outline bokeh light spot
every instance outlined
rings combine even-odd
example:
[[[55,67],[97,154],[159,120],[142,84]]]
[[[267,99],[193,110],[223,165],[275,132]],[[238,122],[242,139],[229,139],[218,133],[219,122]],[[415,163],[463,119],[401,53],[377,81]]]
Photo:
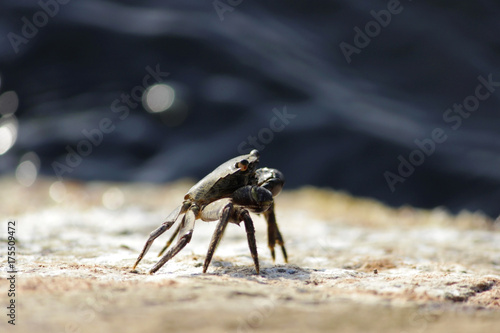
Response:
[[[12,114],[17,110],[19,102],[17,94],[15,91],[7,91],[0,95],[0,114],[3,115],[8,115]]]
[[[103,206],[110,210],[115,210],[121,207],[124,203],[124,195],[122,191],[118,188],[116,187],[111,187],[103,194],[102,199]]]
[[[0,119],[0,155],[5,154],[14,144],[17,138],[18,130],[18,124],[17,119],[13,116],[5,116]]]
[[[170,86],[165,84],[156,84],[147,88],[143,96],[143,105],[145,109],[149,112],[154,113],[162,112],[166,110],[171,107],[174,101],[175,97],[175,93],[174,89]]]
[[[33,151],[24,155],[21,159],[21,161],[17,167],[15,172],[15,176],[18,182],[22,185],[26,187],[32,186],[35,182],[38,176],[38,172],[40,165],[40,160],[38,156]]]
[[[66,199],[67,193],[66,187],[63,182],[59,181],[54,181],[56,182],[52,183],[49,189],[49,194],[50,196],[55,202],[60,203],[64,201]]]

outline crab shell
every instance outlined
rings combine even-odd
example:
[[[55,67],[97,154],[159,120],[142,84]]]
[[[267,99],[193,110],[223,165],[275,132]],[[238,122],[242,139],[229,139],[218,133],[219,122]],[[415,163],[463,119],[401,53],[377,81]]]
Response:
[[[231,196],[237,189],[250,184],[254,180],[254,176],[259,160],[259,154],[258,150],[253,150],[248,154],[239,156],[229,160],[218,167],[193,186],[187,193],[183,199],[196,203],[199,205],[205,205],[217,200]]]

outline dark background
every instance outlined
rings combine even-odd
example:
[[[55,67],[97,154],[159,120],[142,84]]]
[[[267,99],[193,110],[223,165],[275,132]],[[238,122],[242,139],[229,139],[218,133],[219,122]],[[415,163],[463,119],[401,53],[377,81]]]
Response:
[[[235,6],[229,6],[223,14],[218,13],[212,1],[77,1],[58,5],[57,12],[32,37],[13,48],[12,33],[22,37],[25,22],[43,18],[41,5],[36,1],[0,1],[0,92],[16,91],[19,101],[17,112],[12,97],[0,101],[1,127],[16,118],[18,128],[16,144],[0,157],[0,174],[13,174],[26,153],[34,152],[39,159],[39,174],[56,176],[53,165],[66,165],[67,147],[74,149],[85,139],[82,130],[96,129],[103,118],[110,118],[113,128],[71,171],[63,174],[61,179],[167,182],[183,177],[201,178],[219,164],[241,153],[241,143],[260,133],[268,141],[261,148],[261,165],[278,168],[286,174],[288,189],[308,184],[345,190],[355,195],[373,197],[395,206],[409,204],[419,207],[445,206],[455,213],[463,209],[480,210],[494,217],[499,216],[500,180],[500,89],[493,92],[455,131],[443,118],[445,111],[474,93],[480,76],[500,82],[500,6],[491,1],[401,1],[398,12],[348,63],[339,46],[342,41],[354,45],[355,26],[364,31],[366,23],[375,20],[369,11],[387,10],[389,1],[242,1]],[[163,113],[149,113],[138,103],[120,120],[121,112],[113,113],[113,102],[143,83],[148,67],[170,73],[162,79],[175,90],[174,105]],[[416,146],[413,140],[429,138],[434,128],[443,128],[448,138],[402,183],[397,183],[392,193],[384,177],[386,170],[397,174],[399,154],[407,159]],[[285,109],[295,117],[270,139],[268,135],[276,113]]]

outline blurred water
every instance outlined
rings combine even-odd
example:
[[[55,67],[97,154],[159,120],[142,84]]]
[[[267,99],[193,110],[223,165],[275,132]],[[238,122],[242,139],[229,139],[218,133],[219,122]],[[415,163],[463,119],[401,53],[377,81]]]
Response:
[[[374,2],[342,1],[314,4],[308,2],[188,1],[70,1],[64,5],[54,1],[5,1],[1,2],[0,43],[0,135],[5,152],[0,157],[0,173],[15,173],[23,162],[39,174],[68,178],[164,182],[187,176],[199,179],[227,159],[256,147],[262,150],[261,165],[278,168],[286,174],[288,189],[308,184],[346,190],[356,195],[373,197],[393,205],[410,204],[421,207],[445,206],[454,211],[462,209],[481,210],[493,216],[499,215],[500,173],[499,92],[494,84],[480,89],[481,94],[490,93],[467,118],[446,111],[475,94],[482,79],[500,83],[499,5],[492,1],[400,1],[380,1]],[[407,160],[417,147],[414,141],[430,139],[435,128],[441,128],[446,136],[409,176],[389,187],[384,172],[398,175],[399,155]],[[375,20],[373,12],[388,24],[378,24],[379,30],[368,31],[373,37],[347,60],[340,47],[341,42],[356,46],[355,26],[366,33],[366,24]],[[12,100],[13,92],[19,97],[19,108],[1,100]],[[33,153],[39,163],[26,163],[26,153]],[[382,14],[392,9],[390,20]],[[80,158],[67,156],[79,152]],[[24,175],[25,185],[32,181]],[[11,148],[7,140],[16,141]]]

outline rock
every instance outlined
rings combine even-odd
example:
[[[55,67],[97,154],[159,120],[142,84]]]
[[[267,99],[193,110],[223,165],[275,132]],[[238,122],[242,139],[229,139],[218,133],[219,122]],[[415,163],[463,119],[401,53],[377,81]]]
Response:
[[[169,330],[233,331],[244,332],[255,330],[296,332],[341,330],[383,332],[418,331],[494,331],[500,324],[500,229],[497,223],[478,213],[467,212],[454,216],[439,209],[428,211],[409,207],[393,209],[374,201],[352,197],[344,193],[310,188],[284,192],[276,198],[277,220],[286,243],[290,263],[285,265],[278,250],[276,263],[272,262],[267,245],[265,222],[262,217],[254,216],[261,269],[260,275],[256,275],[243,228],[230,224],[206,274],[202,274],[202,264],[215,223],[197,222],[191,243],[154,275],[144,274],[159,259],[155,256],[169,237],[161,236],[135,271],[130,270],[149,234],[181,200],[192,183],[184,181],[160,186],[141,184],[79,183],[65,182],[61,193],[54,194],[54,179],[40,179],[29,189],[18,187],[11,178],[0,179],[1,192],[0,211],[16,222],[16,278],[17,330],[25,332],[107,332],[112,331],[127,332]],[[0,280],[3,304],[7,303],[8,280]],[[3,222],[2,239],[7,240],[7,224]],[[0,324],[0,328],[12,329],[4,318]]]

